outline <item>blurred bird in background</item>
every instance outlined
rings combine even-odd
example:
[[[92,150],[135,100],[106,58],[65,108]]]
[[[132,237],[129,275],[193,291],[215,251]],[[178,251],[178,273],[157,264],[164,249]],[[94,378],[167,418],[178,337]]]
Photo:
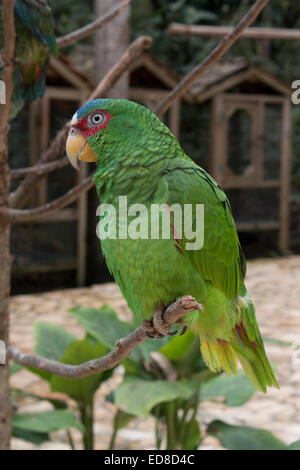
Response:
[[[51,54],[58,55],[58,50],[54,30],[54,24],[51,9],[45,0],[16,0],[14,5],[15,15],[15,24],[16,36],[15,55],[14,90],[10,113],[10,119],[15,118],[18,113],[26,103],[43,97],[45,90],[46,76],[46,72],[49,60]],[[0,0],[0,51],[3,46],[2,15],[2,0]],[[0,80],[3,73],[3,65],[0,60]]]

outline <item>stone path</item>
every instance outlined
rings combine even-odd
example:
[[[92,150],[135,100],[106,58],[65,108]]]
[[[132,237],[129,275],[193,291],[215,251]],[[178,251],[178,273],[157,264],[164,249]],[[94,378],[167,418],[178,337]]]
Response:
[[[281,386],[280,390],[271,390],[267,395],[256,393],[249,403],[239,408],[230,408],[218,403],[204,402],[201,407],[199,417],[204,425],[214,419],[221,419],[231,424],[239,424],[268,429],[288,444],[300,438],[300,353],[291,348],[268,343],[266,349],[271,361],[278,364],[277,375]],[[264,336],[300,344],[300,256],[284,258],[252,261],[248,263],[247,285],[256,305],[258,321]],[[110,304],[118,313],[122,320],[130,319],[130,314],[117,286],[113,283],[86,288],[58,291],[42,294],[16,296],[11,299],[11,341],[27,353],[33,351],[34,341],[34,322],[41,321],[61,325],[79,337],[83,337],[84,332],[67,310],[76,306],[99,307],[105,303]],[[95,437],[97,449],[106,449],[110,440],[111,424],[115,409],[113,405],[103,399],[122,379],[122,369],[118,368],[112,379],[103,386],[96,394],[96,411]],[[119,433],[116,445],[121,449],[154,449],[154,423],[152,419],[145,420],[137,419]],[[49,397],[48,385],[29,372],[21,371],[11,378],[12,387]],[[12,444],[13,449],[69,449],[64,433],[54,433],[51,437],[52,441],[37,447],[18,439],[13,439]],[[17,403],[19,413],[45,411],[52,408],[46,400],[38,403],[31,399],[26,398]],[[220,448],[218,441],[208,435],[202,445],[202,449]],[[77,448],[81,448],[79,432],[72,432]],[[293,355],[299,361],[292,361]]]

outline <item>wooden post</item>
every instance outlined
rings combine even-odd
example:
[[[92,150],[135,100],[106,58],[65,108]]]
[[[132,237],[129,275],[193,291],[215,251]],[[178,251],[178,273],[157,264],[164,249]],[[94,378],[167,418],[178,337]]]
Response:
[[[36,137],[40,132],[40,124],[41,126],[40,117],[40,100],[36,100],[29,104],[29,165],[34,166],[37,162],[40,156],[40,140]],[[30,202],[32,208],[38,205],[37,191],[35,192],[32,197]]]
[[[223,100],[221,95],[216,95],[212,101],[212,109],[210,137],[211,143],[211,154],[210,171],[214,179],[221,185],[222,185],[224,166],[224,155],[226,155],[226,151],[227,141],[224,128],[225,122],[225,116],[221,114],[224,113]]]

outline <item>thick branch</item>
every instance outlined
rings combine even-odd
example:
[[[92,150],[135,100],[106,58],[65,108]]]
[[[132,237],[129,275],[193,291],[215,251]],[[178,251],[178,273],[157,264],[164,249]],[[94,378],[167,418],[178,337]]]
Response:
[[[3,43],[2,58],[4,70],[3,73],[3,78],[6,88],[6,104],[1,105],[0,122],[0,135],[7,133],[9,112],[13,87],[14,58],[15,42],[14,12],[14,1],[8,0],[3,0],[2,14],[3,16]],[[3,151],[2,147],[0,151]],[[1,146],[5,144],[1,144]]]
[[[3,34],[3,44],[2,55],[4,66],[2,77],[6,86],[6,104],[0,105],[0,211],[7,209],[10,181],[9,172],[7,139],[9,126],[8,124],[9,112],[13,87],[14,56],[15,42],[14,11],[14,1],[10,0],[3,0],[1,3],[3,21],[0,34]],[[0,337],[1,341],[7,342],[9,335],[9,307],[11,258],[9,249],[10,239],[10,226],[3,224],[0,228],[0,248],[1,252],[0,257]],[[0,450],[8,450],[11,434],[11,423],[12,417],[11,396],[9,388],[9,364],[0,368]]]
[[[143,342],[148,338],[143,327],[139,327],[126,337],[117,341],[116,348],[107,354],[107,355],[95,360],[92,360],[77,366],[61,363],[34,355],[26,355],[22,353],[15,347],[9,347],[7,353],[8,357],[12,359],[17,363],[23,366],[36,368],[43,371],[62,376],[72,378],[82,378],[94,374],[109,370],[116,366],[130,354],[132,350]],[[165,321],[170,327],[180,319],[183,315],[196,310],[203,310],[203,306],[199,304],[191,296],[185,296],[167,308],[163,316]]]
[[[143,35],[142,37],[138,38],[131,44],[126,52],[110,71],[106,75],[99,84],[87,101],[94,99],[100,96],[105,96],[130,66],[133,62],[144,50],[149,48],[152,42],[152,38]],[[22,208],[28,200],[40,178],[40,176],[30,172],[25,178],[13,194],[11,194],[9,199],[10,207],[15,208]],[[59,156],[64,154],[65,150],[65,143],[69,127],[67,123],[57,135],[50,147],[42,155],[39,164],[44,164],[54,160]]]
[[[90,189],[94,184],[92,180],[94,173],[88,177],[81,183],[75,186],[71,189],[64,195],[57,199],[51,202],[37,208],[24,210],[13,209],[9,209],[4,213],[1,214],[3,218],[8,220],[10,223],[23,222],[27,222],[35,220],[54,212],[70,204],[76,200],[79,196]]]
[[[38,164],[34,166],[30,167],[11,170],[11,180],[21,179],[25,177],[30,174],[35,174],[41,176],[45,175],[53,171],[66,167],[69,163],[67,156],[49,163],[42,164]]]
[[[247,27],[252,24],[269,1],[270,0],[258,0],[233,30],[230,34],[226,36],[210,54],[205,58],[201,64],[200,64],[187,75],[184,78],[162,101],[158,106],[155,111],[158,116],[162,116],[183,93],[187,91],[198,78],[210,67],[223,57],[227,51],[236,41]]]
[[[109,22],[117,16],[129,5],[131,0],[126,0],[119,4],[115,6],[104,15],[92,22],[79,29],[61,37],[57,39],[57,44],[59,48],[62,48],[79,41],[89,36]]]

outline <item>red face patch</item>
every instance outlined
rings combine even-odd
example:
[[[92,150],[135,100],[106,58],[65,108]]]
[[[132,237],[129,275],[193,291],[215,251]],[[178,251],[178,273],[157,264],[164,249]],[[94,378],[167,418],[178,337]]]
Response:
[[[98,131],[106,128],[109,122],[114,116],[110,115],[110,114],[103,110],[95,110],[83,118],[79,120],[79,121],[74,127],[78,128],[82,134],[86,139],[93,135],[97,134]]]

